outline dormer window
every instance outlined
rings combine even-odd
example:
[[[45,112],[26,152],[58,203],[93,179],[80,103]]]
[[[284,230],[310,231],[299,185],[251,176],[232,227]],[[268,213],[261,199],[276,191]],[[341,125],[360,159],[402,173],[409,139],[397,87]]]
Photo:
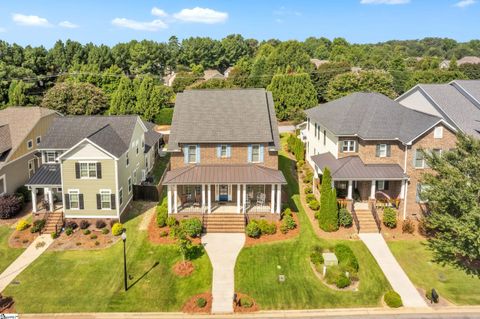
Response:
[[[197,146],[195,145],[189,145],[187,149],[188,151],[187,157],[188,159],[188,163],[196,163],[197,161],[196,156],[197,150]]]
[[[49,151],[45,153],[45,159],[46,163],[55,163],[56,155],[55,157],[55,152],[51,152]]]

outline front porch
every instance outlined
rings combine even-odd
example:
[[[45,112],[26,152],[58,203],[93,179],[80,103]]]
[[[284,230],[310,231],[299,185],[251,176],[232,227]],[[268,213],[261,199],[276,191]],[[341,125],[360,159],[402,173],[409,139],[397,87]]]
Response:
[[[61,182],[60,164],[43,164],[25,185],[31,190],[32,198],[32,210],[34,214],[45,212],[55,212],[63,210],[63,192]]]
[[[349,201],[361,202],[365,203],[374,201],[378,206],[389,206],[399,208],[400,204],[404,200],[406,183],[406,179],[384,179],[380,180],[332,180],[337,193],[337,198]]]

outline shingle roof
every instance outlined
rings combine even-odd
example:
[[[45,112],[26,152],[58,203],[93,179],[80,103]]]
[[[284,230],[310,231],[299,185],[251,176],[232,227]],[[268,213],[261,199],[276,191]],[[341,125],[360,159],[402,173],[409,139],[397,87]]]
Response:
[[[455,84],[459,86],[469,95],[480,105],[480,80],[456,80],[451,83],[451,84],[455,85]]]
[[[42,164],[33,176],[27,181],[26,186],[36,186],[36,185],[40,186],[53,185],[57,186],[61,185],[61,179],[60,164]]]
[[[306,111],[307,116],[314,119],[318,123],[326,128],[336,135],[343,136],[351,136],[358,135],[360,138],[368,140],[393,140],[397,139],[405,143],[410,142],[431,127],[438,123],[441,119],[435,116],[416,111],[408,108],[398,103],[379,93],[354,93],[347,96],[310,109]]]
[[[168,147],[172,152],[179,149],[179,143],[220,143],[224,142],[239,143],[271,143],[272,148],[279,149],[278,127],[271,93],[261,89],[225,89],[223,90],[188,90],[177,95]]]
[[[4,124],[6,125],[0,126],[0,154],[1,154],[11,149],[12,148],[11,141],[9,124]]]
[[[146,127],[148,131],[148,132],[145,133],[145,153],[149,151],[151,147],[153,147],[163,136],[163,134],[156,131],[155,128],[155,124],[152,123],[147,121],[143,121],[143,122]]]
[[[457,61],[458,66],[459,65],[466,64],[480,64],[480,57],[472,56],[465,56]]]
[[[401,167],[397,164],[366,164],[357,156],[350,156],[338,159],[337,159],[330,153],[325,153],[323,154],[315,155],[311,157],[318,168],[323,171],[326,166],[331,170],[331,175],[333,179],[341,180],[348,179],[362,180],[363,179],[405,179],[406,177]]]
[[[219,183],[233,184],[237,183],[260,184],[269,184],[273,183],[278,184],[286,184],[286,180],[281,171],[268,168],[261,166],[250,164],[240,164],[236,165],[198,165],[190,166],[169,171],[166,174],[163,184],[167,185],[182,184],[186,184]]]

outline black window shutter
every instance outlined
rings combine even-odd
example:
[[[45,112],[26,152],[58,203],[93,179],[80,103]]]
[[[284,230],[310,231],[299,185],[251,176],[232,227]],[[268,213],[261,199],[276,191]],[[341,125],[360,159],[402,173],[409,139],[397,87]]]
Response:
[[[65,194],[64,197],[64,201],[65,207],[66,209],[70,209],[70,205],[69,194]]]
[[[82,211],[84,208],[84,196],[83,194],[79,194],[79,207]]]
[[[116,205],[115,194],[111,194],[111,209],[116,209]]]
[[[385,181],[384,183],[384,187],[386,191],[387,190],[389,189],[389,181]]]
[[[100,194],[96,194],[97,209],[101,209],[101,196]]]
[[[79,179],[80,177],[80,163],[76,162],[78,163],[75,163],[75,170],[76,178]]]
[[[391,155],[391,145],[389,144],[387,144],[387,157],[390,157]]]
[[[379,157],[380,155],[380,144],[377,144],[376,147],[376,157]]]
[[[97,171],[97,178],[100,179],[102,178],[102,167],[100,162],[99,161],[96,165]]]

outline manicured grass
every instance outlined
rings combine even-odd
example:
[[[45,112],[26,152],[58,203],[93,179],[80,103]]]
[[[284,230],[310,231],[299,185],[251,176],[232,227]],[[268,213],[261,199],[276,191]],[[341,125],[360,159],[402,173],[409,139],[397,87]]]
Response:
[[[390,241],[388,244],[392,252],[400,264],[414,284],[426,290],[427,289],[435,288],[439,294],[441,299],[443,297],[454,303],[461,305],[480,305],[480,278],[467,275],[464,271],[448,266],[443,266],[432,261],[432,255],[425,245],[425,242],[416,240],[405,240],[403,241]]]
[[[171,270],[173,264],[181,258],[176,246],[160,246],[149,243],[146,232],[138,230],[138,225],[143,215],[128,221],[125,225],[127,232],[127,250],[128,272],[134,277],[129,282],[132,287],[125,293],[123,287],[123,245],[120,241],[110,248],[97,251],[46,252],[17,278],[19,285],[10,285],[3,294],[14,297],[16,310],[22,313],[61,312],[91,312],[172,311],[180,311],[184,303],[192,296],[199,293],[210,291],[212,269],[206,253],[194,262],[196,269],[193,275],[184,279],[174,275]]]
[[[257,245],[252,247],[244,248],[238,257],[235,272],[235,281],[236,291],[248,294],[256,300],[262,309],[298,309],[375,306],[379,305],[383,295],[390,287],[387,281],[376,262],[362,242],[358,241],[323,240],[318,238],[314,232],[304,210],[301,205],[298,193],[298,184],[292,171],[293,161],[287,157],[285,153],[281,150],[279,160],[279,166],[288,181],[288,190],[292,204],[298,208],[301,231],[299,237],[291,240],[278,243]],[[354,252],[360,264],[359,276],[360,280],[359,291],[336,291],[329,288],[319,281],[311,268],[309,258],[312,246],[319,245],[326,247],[331,247],[338,243],[347,244]],[[286,276],[285,282],[281,283],[277,280],[280,273]],[[282,142],[287,138],[283,135]]]
[[[9,248],[8,241],[11,235],[14,230],[6,226],[0,226],[0,273],[4,271],[25,249]]]

